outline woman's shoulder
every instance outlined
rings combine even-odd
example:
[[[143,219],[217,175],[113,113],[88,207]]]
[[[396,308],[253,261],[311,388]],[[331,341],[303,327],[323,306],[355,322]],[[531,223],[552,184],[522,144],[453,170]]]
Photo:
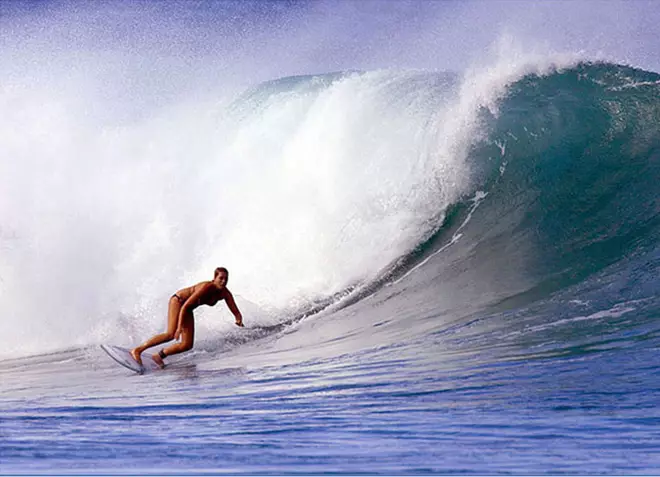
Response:
[[[196,284],[192,286],[193,291],[196,292],[200,290],[207,291],[211,286],[212,288],[213,284],[211,281],[203,281]]]

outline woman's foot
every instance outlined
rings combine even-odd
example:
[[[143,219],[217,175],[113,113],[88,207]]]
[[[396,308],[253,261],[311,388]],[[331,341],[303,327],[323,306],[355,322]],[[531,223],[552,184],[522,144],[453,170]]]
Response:
[[[134,349],[130,351],[130,353],[131,356],[138,364],[143,365],[141,358],[141,353],[139,353],[137,352],[137,348]]]
[[[165,364],[163,360],[158,353],[156,353],[152,355],[153,362],[154,361],[161,369],[165,367]]]

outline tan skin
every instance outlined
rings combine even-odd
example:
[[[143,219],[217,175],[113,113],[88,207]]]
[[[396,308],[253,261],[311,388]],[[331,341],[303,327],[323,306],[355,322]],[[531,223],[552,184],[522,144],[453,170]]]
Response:
[[[216,269],[213,281],[207,281],[179,290],[169,300],[167,332],[156,335],[131,351],[131,355],[138,363],[142,364],[141,355],[146,349],[174,340],[181,340],[163,349],[164,355],[169,356],[191,350],[194,343],[194,321],[193,310],[202,305],[214,306],[219,300],[224,300],[228,307],[235,317],[235,325],[243,327],[242,316],[230,291],[226,287],[228,276],[225,270]],[[157,352],[151,357],[160,367],[164,367],[164,361]]]

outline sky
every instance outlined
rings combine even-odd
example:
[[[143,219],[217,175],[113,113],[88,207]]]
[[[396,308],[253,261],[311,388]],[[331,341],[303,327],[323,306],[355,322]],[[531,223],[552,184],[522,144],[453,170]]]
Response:
[[[0,2],[0,38],[4,51],[29,47],[36,55],[58,57],[62,62],[80,60],[91,53],[111,60],[120,55],[126,62],[132,58],[143,66],[162,64],[167,68],[172,65],[228,75],[242,75],[257,79],[351,69],[404,68],[461,70],[474,62],[503,34],[510,35],[523,45],[561,52],[584,52],[588,58],[604,58],[660,72],[660,2],[653,0],[564,0],[544,1],[500,0],[461,1],[451,0],[317,0],[305,2],[185,1],[44,2]]]

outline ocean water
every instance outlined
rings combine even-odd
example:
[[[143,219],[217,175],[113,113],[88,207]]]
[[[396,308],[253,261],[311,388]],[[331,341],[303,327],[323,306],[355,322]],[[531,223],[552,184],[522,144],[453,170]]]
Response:
[[[102,118],[76,95],[54,95],[46,83],[28,89],[5,81],[0,102],[5,108],[2,142],[8,161],[0,161],[0,256],[3,344],[0,354],[0,473],[455,474],[595,474],[655,474],[660,466],[660,278],[660,74],[611,63],[545,57],[501,62],[465,73],[380,70],[284,77],[257,84],[222,101],[198,97],[128,123],[110,111]],[[224,304],[198,311],[195,350],[172,358],[165,370],[139,376],[109,360],[98,344],[135,345],[165,326],[167,297],[180,287],[206,279],[222,264],[230,269],[230,286],[244,315],[246,329],[235,328]]]

